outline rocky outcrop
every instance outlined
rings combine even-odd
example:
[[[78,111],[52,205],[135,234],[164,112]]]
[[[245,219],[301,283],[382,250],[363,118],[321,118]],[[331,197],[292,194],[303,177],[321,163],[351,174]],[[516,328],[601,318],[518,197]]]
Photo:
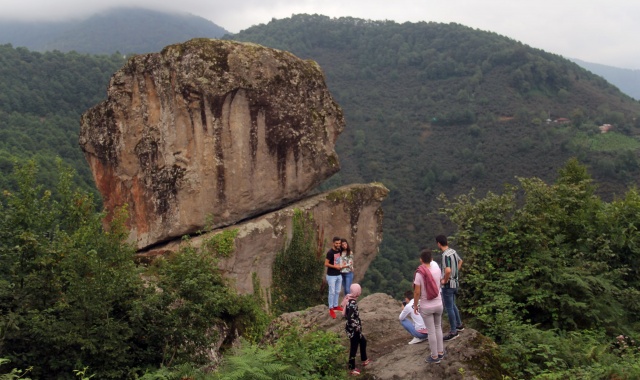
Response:
[[[378,246],[382,239],[382,212],[381,203],[388,194],[388,189],[381,184],[350,185],[317,195],[278,210],[236,225],[194,237],[187,242],[172,242],[138,254],[138,260],[151,260],[158,255],[165,255],[178,250],[181,244],[190,244],[195,247],[199,247],[214,236],[229,231],[234,231],[233,251],[228,258],[221,258],[219,266],[225,276],[231,279],[240,293],[253,293],[252,273],[256,273],[262,287],[269,288],[272,282],[272,269],[275,256],[291,238],[292,230],[292,218],[296,209],[311,215],[320,235],[325,237],[324,250],[328,250],[333,236],[345,237],[350,243],[355,253],[355,281],[361,280],[368,267],[378,252]]]
[[[278,208],[298,200],[340,168],[334,149],[336,139],[344,127],[343,113],[327,90],[322,72],[315,62],[301,60],[289,53],[252,44],[208,39],[195,39],[182,44],[168,46],[159,53],[135,56],[112,77],[108,90],[108,99],[85,113],[81,120],[80,144],[89,163],[108,213],[128,204],[130,239],[140,249],[209,227],[225,226]]]
[[[374,362],[364,369],[361,377],[367,379],[391,380],[482,379],[502,379],[500,361],[497,355],[497,345],[488,338],[468,327],[453,341],[445,342],[446,357],[438,364],[427,364],[424,360],[429,354],[428,342],[410,345],[408,343],[412,338],[400,324],[398,318],[402,308],[402,303],[385,294],[377,293],[361,299],[358,303],[364,333],[367,338],[367,354]],[[345,346],[349,344],[344,331],[345,319],[330,319],[327,305],[320,305],[306,310],[282,315],[273,323],[264,341],[272,342],[278,339],[276,326],[285,327],[294,321],[307,329],[317,329],[338,333],[343,339]],[[443,320],[444,332],[449,329],[446,316]],[[347,350],[342,360],[347,361]],[[360,369],[359,358],[358,354],[357,364]]]

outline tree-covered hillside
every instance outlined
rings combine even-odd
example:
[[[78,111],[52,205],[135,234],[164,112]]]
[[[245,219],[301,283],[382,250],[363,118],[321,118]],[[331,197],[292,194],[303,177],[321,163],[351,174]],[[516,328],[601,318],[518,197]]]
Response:
[[[515,176],[533,176],[552,181],[558,169],[573,155],[587,165],[600,185],[599,192],[607,199],[624,192],[627,185],[636,184],[640,174],[638,157],[640,124],[640,104],[603,80],[567,60],[493,33],[476,30],[457,24],[425,23],[397,23],[389,21],[369,21],[351,18],[334,19],[317,15],[299,15],[250,28],[234,36],[237,40],[254,42],[292,52],[300,57],[317,61],[326,73],[328,86],[345,112],[348,127],[338,141],[337,149],[343,170],[324,186],[333,186],[353,182],[381,181],[392,190],[385,204],[384,237],[380,254],[368,272],[364,283],[371,290],[398,295],[410,287],[409,279],[417,263],[416,254],[421,246],[434,246],[434,236],[441,233],[451,234],[454,229],[438,216],[435,210],[442,205],[435,199],[440,192],[452,197],[475,188],[480,195],[489,190],[500,190],[505,182],[515,183]],[[604,124],[614,125],[609,133],[601,135],[599,127]]]
[[[55,181],[51,173],[55,167],[55,158],[60,157],[80,174],[76,179],[83,189],[95,191],[91,174],[78,144],[79,120],[82,113],[106,97],[106,86],[110,77],[124,62],[122,55],[98,56],[74,53],[62,53],[58,51],[43,53],[32,52],[24,48],[14,48],[10,45],[0,45],[0,139],[0,188],[13,188],[8,175],[12,171],[14,160],[34,159],[42,169],[39,173],[40,181],[49,187],[53,187]]]
[[[433,246],[433,237],[440,233],[452,234],[454,227],[437,214],[439,193],[452,197],[476,188],[478,194],[501,189],[505,182],[515,183],[515,176],[533,176],[548,180],[554,179],[558,168],[574,156],[587,165],[599,186],[597,193],[607,199],[624,192],[628,185],[636,184],[639,174],[638,139],[640,104],[596,76],[569,61],[502,36],[454,24],[367,21],[351,18],[331,19],[324,16],[299,15],[246,29],[233,38],[291,51],[302,58],[316,60],[325,71],[329,88],[345,111],[347,128],[337,143],[343,170],[325,184],[325,188],[356,182],[381,181],[393,191],[385,203],[385,234],[380,254],[368,272],[364,283],[369,290],[399,295],[409,286],[408,280],[416,264],[416,253],[421,246]],[[125,62],[120,55],[92,57],[75,53],[36,53],[6,45],[0,51],[0,121],[1,125],[0,170],[6,175],[14,157],[36,157],[46,174],[56,154],[77,169],[86,188],[93,181],[77,145],[78,116],[105,96],[108,77]],[[614,129],[603,135],[597,127],[610,123]]]
[[[22,22],[7,20],[0,21],[0,43],[10,43],[14,46],[42,52],[57,50],[65,52],[72,51],[95,54],[110,54],[119,52],[124,54],[156,52],[168,45],[199,37],[219,38],[229,32],[204,18],[188,14],[174,14],[138,8],[115,8],[85,19],[61,22]]]

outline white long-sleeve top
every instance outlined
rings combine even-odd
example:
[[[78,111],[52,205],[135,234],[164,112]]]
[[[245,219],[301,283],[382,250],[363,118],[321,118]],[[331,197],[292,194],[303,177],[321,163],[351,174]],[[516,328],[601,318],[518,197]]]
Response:
[[[410,316],[414,324],[415,329],[418,331],[422,330],[426,330],[426,327],[421,315],[413,313],[413,306],[414,302],[412,298],[405,306],[399,316],[400,321],[404,320],[408,316]]]

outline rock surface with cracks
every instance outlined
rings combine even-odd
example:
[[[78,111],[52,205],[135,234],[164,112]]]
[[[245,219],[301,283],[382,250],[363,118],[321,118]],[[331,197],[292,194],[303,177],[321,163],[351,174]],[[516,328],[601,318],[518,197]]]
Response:
[[[248,43],[208,39],[196,39],[166,47],[159,53],[133,56],[111,79],[106,100],[86,112],[81,119],[80,144],[88,161],[110,218],[117,208],[128,205],[130,240],[140,249],[210,227],[226,226],[297,201],[340,168],[334,149],[336,140],[344,127],[343,113],[327,89],[323,73],[315,62],[302,60],[289,53]]]

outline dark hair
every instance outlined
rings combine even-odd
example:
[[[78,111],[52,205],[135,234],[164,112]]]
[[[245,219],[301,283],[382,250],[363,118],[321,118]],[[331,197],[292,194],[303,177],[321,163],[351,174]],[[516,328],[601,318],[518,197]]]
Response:
[[[413,291],[409,290],[404,293],[405,298],[409,299],[413,299],[413,295],[414,295]]]
[[[333,238],[333,242],[340,241],[341,241],[341,238],[336,236]]]
[[[426,248],[420,252],[420,259],[421,259],[423,263],[427,264],[431,262],[432,260],[432,252],[430,249]]]
[[[437,243],[438,243],[442,246],[448,246],[447,237],[444,235],[439,235],[435,238]]]
[[[350,246],[350,245],[346,239],[343,238],[339,240],[341,240],[341,243],[347,243],[347,255],[351,255],[352,253]]]

